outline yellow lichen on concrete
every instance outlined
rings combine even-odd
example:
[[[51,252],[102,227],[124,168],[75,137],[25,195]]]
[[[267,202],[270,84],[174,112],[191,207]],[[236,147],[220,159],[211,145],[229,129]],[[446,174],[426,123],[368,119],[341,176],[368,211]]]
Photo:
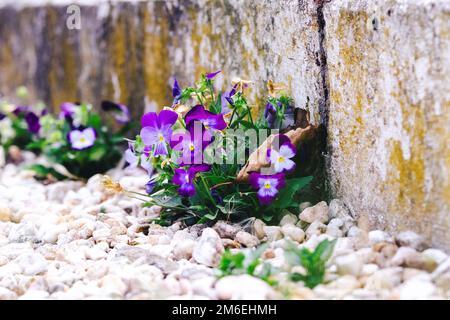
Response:
[[[52,59],[50,62],[50,66],[48,74],[50,102],[50,108],[57,112],[59,109],[60,104],[66,101],[77,101],[77,68],[75,58],[74,49],[70,43],[68,37],[62,37],[57,35],[55,31],[60,30],[61,33],[68,32],[64,29],[58,28],[58,23],[60,23],[58,10],[49,6],[46,11],[46,16],[48,25],[47,29],[48,33],[47,35],[49,50],[56,55],[57,52],[58,59]]]
[[[146,9],[143,13],[144,43],[144,72],[145,90],[147,98],[155,103],[154,109],[162,109],[163,106],[170,104],[171,95],[170,94],[170,87],[168,82],[171,75],[171,66],[169,58],[169,21],[163,15],[162,3],[155,2],[151,11]]]

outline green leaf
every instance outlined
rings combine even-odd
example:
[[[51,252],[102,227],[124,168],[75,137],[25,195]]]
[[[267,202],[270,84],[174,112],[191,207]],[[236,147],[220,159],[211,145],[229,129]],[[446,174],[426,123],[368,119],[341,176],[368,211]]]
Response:
[[[270,206],[270,208],[277,209],[283,209],[295,206],[294,196],[299,190],[303,188],[310,183],[313,178],[312,176],[309,176],[300,178],[290,179],[286,181],[286,187],[280,190],[279,194],[277,198]]]
[[[89,159],[92,161],[98,161],[100,160],[106,155],[107,151],[106,147],[102,145],[92,147],[89,151]]]
[[[159,194],[157,195],[152,195],[151,198],[155,204],[156,204],[162,207],[174,207],[181,206],[182,204],[181,198],[177,195]]]

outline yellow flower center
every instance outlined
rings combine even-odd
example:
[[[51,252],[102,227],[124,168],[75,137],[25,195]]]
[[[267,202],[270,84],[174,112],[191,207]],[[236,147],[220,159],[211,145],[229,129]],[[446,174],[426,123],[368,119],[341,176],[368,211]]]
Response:
[[[265,190],[266,189],[270,189],[271,187],[270,183],[268,182],[267,181],[264,185]]]
[[[187,174],[186,173],[185,178],[186,183],[189,183],[189,175]]]
[[[278,163],[279,162],[281,163],[285,161],[285,158],[282,156],[281,155],[278,159]]]
[[[79,141],[82,143],[85,143],[87,141],[86,138],[82,137],[81,137]]]
[[[159,135],[159,141],[162,142],[164,141],[164,139],[163,135]]]
[[[194,151],[195,148],[193,144],[191,143],[189,146],[190,151]]]

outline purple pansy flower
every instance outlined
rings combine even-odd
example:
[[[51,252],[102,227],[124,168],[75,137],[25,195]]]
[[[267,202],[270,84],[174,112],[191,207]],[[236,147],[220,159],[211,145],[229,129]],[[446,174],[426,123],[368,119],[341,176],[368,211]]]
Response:
[[[276,173],[292,171],[295,167],[295,162],[290,159],[295,156],[296,152],[296,147],[292,144],[290,140],[287,136],[283,134],[278,134],[273,141],[277,143],[272,143],[272,148],[267,149],[267,155],[269,162],[273,167]]]
[[[176,78],[175,78],[172,90],[172,93],[174,100],[173,104],[177,103],[181,98],[181,94],[182,92],[180,87]]]
[[[209,170],[211,166],[202,164],[204,165],[196,165],[192,166],[187,169],[185,168],[181,168],[175,169],[173,178],[172,182],[180,186],[178,191],[181,196],[190,197],[195,195],[196,190],[193,181],[195,177],[198,172],[204,172]]]
[[[94,145],[96,138],[96,133],[95,129],[91,128],[86,128],[83,130],[74,130],[70,131],[68,137],[70,142],[73,149],[80,150],[86,149],[91,147]]]
[[[171,140],[170,145],[173,150],[181,152],[181,157],[177,160],[180,165],[200,164],[203,163],[203,152],[207,146],[211,143],[212,139],[208,139],[208,135],[204,133],[206,133],[204,128],[200,122],[193,121],[188,124],[185,132],[179,133],[174,134]]]
[[[204,126],[207,131],[211,128],[217,130],[221,130],[226,129],[227,125],[224,119],[223,114],[215,114],[206,110],[202,105],[198,105],[194,107],[186,114],[185,119],[186,125],[189,125],[193,121],[197,121],[201,122]]]
[[[218,74],[222,71],[220,70],[218,70],[218,71],[206,74],[206,79],[211,80]]]
[[[130,120],[130,113],[128,107],[122,104],[109,101],[102,101],[101,106],[102,110],[109,112],[113,112],[113,115],[117,122],[121,123],[122,124],[128,123]]]
[[[28,129],[31,133],[36,134],[38,133],[41,127],[39,120],[39,117],[33,112],[28,112],[25,116],[25,120],[27,124],[28,128]]]
[[[253,188],[257,189],[257,195],[259,200],[262,205],[266,205],[271,203],[275,198],[278,194],[279,190],[285,186],[285,179],[284,174],[280,173],[275,174],[271,175],[264,175],[256,172],[252,172],[249,177],[249,181]]]
[[[165,155],[169,154],[166,145],[170,141],[172,133],[172,129],[171,128],[178,118],[178,113],[168,110],[162,110],[159,115],[154,112],[150,112],[144,115],[141,120],[142,127],[143,127],[140,134],[143,141],[146,146],[154,146],[154,156]]]

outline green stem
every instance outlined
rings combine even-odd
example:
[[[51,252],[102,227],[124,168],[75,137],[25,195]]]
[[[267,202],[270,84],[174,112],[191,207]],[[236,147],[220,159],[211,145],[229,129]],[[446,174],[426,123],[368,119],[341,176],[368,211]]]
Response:
[[[207,193],[209,198],[213,204],[215,203],[214,199],[213,199],[211,194],[209,190],[210,190],[210,189],[207,184],[203,176],[200,175],[201,180],[205,188],[205,192]]]

